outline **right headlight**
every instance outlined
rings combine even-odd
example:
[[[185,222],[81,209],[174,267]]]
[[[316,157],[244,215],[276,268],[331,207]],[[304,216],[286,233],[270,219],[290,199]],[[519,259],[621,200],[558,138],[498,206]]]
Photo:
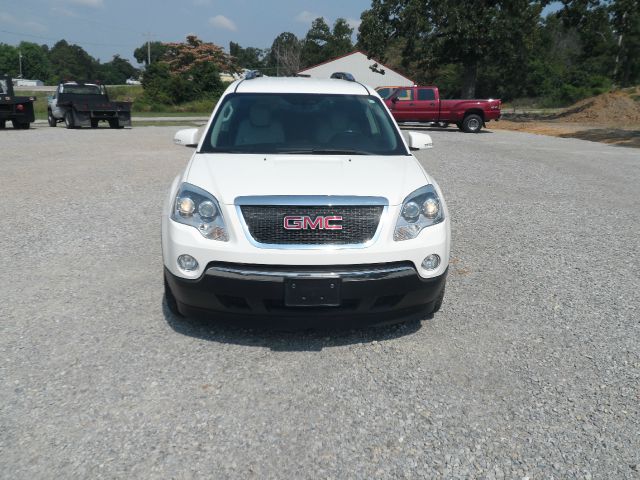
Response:
[[[220,207],[216,199],[210,194],[204,190],[194,185],[187,183],[182,183],[175,200],[171,217],[175,221],[195,228],[206,238],[221,241],[228,241],[228,235]]]
[[[442,204],[432,184],[422,187],[408,195],[403,202],[399,217],[394,232],[394,241],[401,241],[415,238],[425,228],[440,223],[444,220],[444,213]]]

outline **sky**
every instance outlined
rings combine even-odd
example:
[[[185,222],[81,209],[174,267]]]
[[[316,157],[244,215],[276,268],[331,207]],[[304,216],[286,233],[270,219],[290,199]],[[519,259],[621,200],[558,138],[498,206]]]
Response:
[[[153,40],[168,42],[183,41],[188,34],[195,34],[204,41],[217,44],[228,50],[229,42],[233,41],[245,47],[269,48],[276,36],[285,31],[292,32],[300,37],[305,35],[314,19],[321,16],[331,25],[339,17],[346,18],[357,32],[361,11],[370,8],[371,0],[183,0],[148,1],[138,0],[1,0],[6,8],[0,8],[0,43],[15,45],[24,40],[51,46],[60,39],[77,44],[102,62],[109,61],[115,53],[134,62],[133,51],[147,41],[147,34]]]

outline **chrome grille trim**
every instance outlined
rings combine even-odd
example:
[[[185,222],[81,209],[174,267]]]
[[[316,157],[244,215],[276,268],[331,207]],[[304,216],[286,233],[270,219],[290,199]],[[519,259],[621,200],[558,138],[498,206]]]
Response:
[[[388,213],[388,201],[383,197],[341,196],[246,196],[244,197],[237,197],[235,206],[237,215],[247,239],[252,245],[258,248],[269,249],[300,250],[330,250],[367,248],[376,242],[386,221]],[[242,211],[242,206],[281,206],[279,205],[300,207],[311,206],[348,206],[381,206],[382,210],[379,217],[377,227],[371,239],[363,243],[348,243],[344,244],[328,243],[313,244],[291,243],[261,243],[252,236]]]

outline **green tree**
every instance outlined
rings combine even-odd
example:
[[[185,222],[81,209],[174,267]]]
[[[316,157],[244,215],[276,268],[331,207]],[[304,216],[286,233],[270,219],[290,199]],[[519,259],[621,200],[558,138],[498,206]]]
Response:
[[[306,67],[318,64],[323,62],[329,58],[328,49],[325,48],[329,43],[331,39],[331,32],[330,28],[322,17],[315,19],[312,24],[304,39],[301,51],[301,58],[302,66]]]
[[[162,58],[165,53],[167,49],[167,45],[165,43],[158,41],[149,42],[149,46],[145,43],[139,47],[135,49],[133,54],[135,59],[138,63],[147,65],[148,63],[149,52],[152,64]]]
[[[35,43],[22,41],[17,48],[22,55],[22,65],[23,77],[29,79],[39,79],[45,81],[51,76],[51,66],[49,60],[49,48],[45,45],[39,45]]]
[[[238,43],[230,42],[229,49],[230,55],[235,58],[236,63],[242,68],[253,69],[259,70],[264,68],[265,64],[265,51],[254,47],[243,48]]]
[[[128,60],[122,58],[116,54],[111,61],[99,65],[98,70],[98,78],[103,83],[113,85],[120,85],[126,83],[126,79],[137,77],[139,72]]]
[[[640,8],[636,0],[616,0],[609,6],[612,18],[612,24],[615,34],[615,55],[613,76],[623,87],[640,83]]]
[[[59,40],[52,48],[49,53],[49,58],[51,65],[51,76],[48,81],[53,84],[66,80],[85,81],[95,81],[96,77],[98,62],[83,49],[79,45],[70,44],[64,40]]]
[[[434,70],[445,64],[460,64],[462,68],[462,97],[469,98],[475,96],[479,70],[490,54],[502,57],[502,63],[521,64],[531,49],[542,9],[547,0],[496,0],[489,2],[478,0],[373,0],[371,9],[361,15],[362,23],[359,30],[359,42],[369,54],[385,60],[385,50],[391,39],[404,38],[403,63],[408,66],[414,61],[421,70]]]
[[[8,44],[0,43],[0,75],[5,74],[9,75],[13,77],[17,77],[19,73],[19,57],[17,48]]]
[[[344,18],[338,18],[334,23],[330,38],[329,39],[326,46],[328,58],[332,58],[350,53],[354,47],[352,41],[353,29]]]

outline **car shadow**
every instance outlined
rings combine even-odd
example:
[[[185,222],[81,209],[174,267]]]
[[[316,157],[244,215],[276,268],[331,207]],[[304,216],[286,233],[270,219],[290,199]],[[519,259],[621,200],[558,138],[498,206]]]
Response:
[[[168,325],[177,333],[182,335],[212,342],[262,348],[268,348],[273,351],[293,352],[304,351],[313,351],[318,352],[326,348],[391,340],[415,333],[422,328],[422,320],[384,326],[347,329],[315,329],[277,330],[269,327],[241,324],[234,324],[207,316],[189,317],[181,317],[173,314],[168,308],[163,298],[162,306],[163,315]],[[433,315],[426,315],[423,320],[433,319]]]

